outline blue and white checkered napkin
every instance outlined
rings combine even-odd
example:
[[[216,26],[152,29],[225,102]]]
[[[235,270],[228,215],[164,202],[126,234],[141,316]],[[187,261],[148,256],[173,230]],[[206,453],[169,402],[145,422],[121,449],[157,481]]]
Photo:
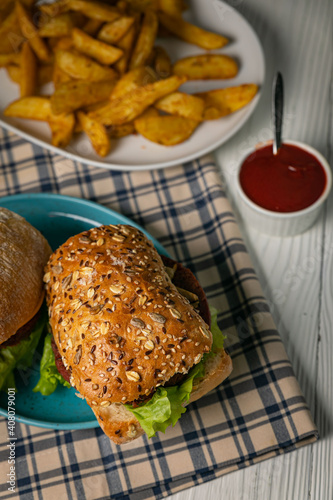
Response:
[[[53,192],[93,200],[124,214],[143,226],[164,245],[173,256],[193,270],[204,287],[210,302],[220,311],[219,322],[228,338],[227,346],[233,359],[234,369],[228,380],[204,398],[191,405],[176,427],[150,440],[143,437],[124,447],[113,445],[100,429],[69,431],[54,431],[18,424],[16,449],[17,455],[16,470],[17,484],[16,493],[8,492],[5,480],[0,481],[0,498],[49,499],[53,498],[104,499],[138,499],[159,498],[284,452],[288,452],[316,440],[318,435],[279,336],[276,330],[212,158],[206,157],[186,165],[159,171],[122,173],[81,165],[27,143],[16,136],[2,131],[0,137],[0,196],[30,192]],[[2,479],[8,472],[7,424],[5,418],[0,418],[0,469]]]

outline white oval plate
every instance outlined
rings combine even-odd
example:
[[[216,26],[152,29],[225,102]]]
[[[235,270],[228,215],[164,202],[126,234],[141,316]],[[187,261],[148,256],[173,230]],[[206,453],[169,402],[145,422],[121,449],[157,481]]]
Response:
[[[260,92],[248,106],[226,117],[201,124],[188,141],[176,146],[166,147],[149,141],[139,135],[133,135],[114,141],[112,149],[107,157],[101,159],[92,149],[89,139],[82,133],[65,149],[57,148],[51,145],[51,134],[47,123],[6,117],[2,114],[8,104],[19,97],[19,86],[10,81],[5,70],[0,68],[0,125],[34,143],[73,160],[104,168],[123,171],[138,170],[149,170],[167,167],[192,160],[215,149],[235,134],[251,115],[259,100]],[[231,40],[225,48],[213,52],[226,54],[236,58],[241,68],[235,79],[190,82],[182,86],[181,90],[191,93],[248,83],[255,83],[262,87],[265,74],[265,65],[262,47],[253,29],[237,11],[220,0],[190,0],[190,9],[183,16],[188,20],[205,28],[223,34]],[[162,39],[157,42],[166,48],[173,61],[188,56],[206,52],[196,46],[180,41],[173,37],[168,40]]]

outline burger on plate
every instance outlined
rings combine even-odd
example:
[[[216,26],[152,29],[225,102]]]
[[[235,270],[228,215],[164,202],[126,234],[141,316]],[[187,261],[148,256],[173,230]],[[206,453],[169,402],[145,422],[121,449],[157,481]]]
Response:
[[[58,370],[88,403],[94,412],[102,429],[117,444],[127,443],[146,433],[149,437],[177,422],[188,403],[195,401],[221,383],[232,371],[231,359],[223,348],[223,336],[217,326],[215,313],[212,319],[205,294],[193,274],[180,264],[159,255],[150,240],[139,229],[126,225],[110,225],[91,229],[70,238],[51,255],[45,270],[46,297],[53,338],[53,348]]]
[[[43,304],[45,293],[43,283],[43,269],[46,264],[51,253],[51,248],[46,240],[39,231],[32,226],[22,217],[5,208],[0,208],[0,289],[1,293],[0,308],[0,389],[6,390],[7,387],[16,387],[13,372],[14,368],[19,366],[26,367],[31,364],[32,358],[47,320],[47,316],[43,310]]]

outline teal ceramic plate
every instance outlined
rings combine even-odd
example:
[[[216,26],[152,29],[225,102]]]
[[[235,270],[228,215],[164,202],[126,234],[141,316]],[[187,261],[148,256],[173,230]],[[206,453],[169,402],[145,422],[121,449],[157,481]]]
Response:
[[[23,216],[46,237],[53,249],[55,249],[73,235],[93,227],[105,224],[129,224],[142,230],[153,242],[159,253],[168,255],[164,248],[142,228],[124,216],[98,204],[89,201],[53,194],[26,194],[10,196],[0,199],[0,206],[5,207]],[[16,397],[16,419],[20,422],[46,428],[67,430],[93,428],[99,425],[92,411],[85,401],[76,396],[76,390],[59,387],[52,395],[44,397],[39,393],[33,393],[32,390],[39,380],[39,361],[43,346],[39,344],[33,365],[28,373],[16,372],[15,376],[18,390]],[[0,392],[0,414],[7,417],[7,393]]]

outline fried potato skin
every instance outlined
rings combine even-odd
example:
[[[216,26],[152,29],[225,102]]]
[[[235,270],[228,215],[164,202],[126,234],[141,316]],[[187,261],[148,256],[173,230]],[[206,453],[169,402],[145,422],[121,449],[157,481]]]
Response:
[[[6,54],[18,51],[20,47],[24,40],[21,30],[16,11],[16,9],[9,5],[9,14],[7,10],[3,11],[8,15],[4,15],[4,19],[0,27],[0,54]]]
[[[97,82],[92,82],[84,80],[75,80],[73,81],[65,82],[59,85],[51,97],[51,104],[52,110],[55,114],[68,113],[83,107],[103,101],[109,98],[110,95],[114,86],[114,82],[109,80]]]
[[[99,81],[108,79],[113,80],[117,77],[116,72],[111,68],[101,65],[90,58],[82,54],[79,54],[72,50],[56,50],[56,62],[61,70],[68,74],[71,78],[92,81]]]
[[[165,95],[174,91],[183,83],[187,80],[186,79],[178,76],[173,76],[168,79],[155,82],[142,87],[138,87],[131,92],[118,99],[111,100],[109,104],[97,111],[90,113],[91,118],[96,120],[105,125],[118,125],[132,121],[157,100]]]
[[[99,40],[96,40],[92,37],[83,31],[78,28],[73,28],[72,32],[72,36],[73,42],[75,49],[92,58],[102,64],[107,66],[111,65],[117,61],[123,55],[123,51],[116,47],[114,47]]]
[[[166,146],[174,146],[183,142],[189,138],[197,127],[199,122],[182,117],[169,115],[171,116],[155,116],[142,117],[135,120],[135,127],[137,131],[147,139],[153,142]]]
[[[233,87],[229,87],[196,94],[200,98],[205,102],[205,108],[203,114],[203,119],[208,120],[217,119],[230,114],[240,109],[245,106],[254,98],[258,91],[258,86],[254,84],[245,84]]]
[[[35,54],[27,41],[23,43],[21,55],[20,76],[20,94],[22,98],[27,96],[34,95],[37,84],[37,60]]]
[[[51,108],[50,99],[46,97],[36,96],[32,96],[30,97],[24,97],[16,100],[9,104],[5,110],[4,115],[8,117],[15,117],[35,120],[48,121],[51,117]]]
[[[191,119],[197,121],[202,121],[205,107],[205,101],[199,97],[184,93],[180,92],[175,92],[166,96],[159,100],[154,104],[156,108],[160,110],[168,113],[172,115],[180,116]]]
[[[88,136],[94,149],[99,156],[104,157],[109,153],[111,145],[110,139],[104,126],[101,124],[91,119],[85,112],[79,111],[77,114],[78,120],[83,130]]]
[[[188,80],[226,79],[233,78],[238,74],[238,66],[235,60],[229,56],[218,54],[203,54],[205,55],[191,56],[178,60],[173,67],[173,73],[180,76],[186,76]]]
[[[149,67],[142,66],[128,72],[119,79],[116,84],[110,96],[111,100],[117,99],[133,91],[138,87],[146,85],[157,81],[157,76],[153,70]]]
[[[15,4],[16,15],[18,20],[21,31],[23,35],[28,41],[31,47],[35,53],[39,60],[46,62],[50,60],[51,55],[49,50],[44,40],[39,36],[38,31],[33,22],[31,14],[27,10],[21,3],[17,0]]]
[[[104,3],[96,1],[82,0],[67,0],[69,9],[74,11],[81,12],[87,17],[105,22],[111,22],[117,19],[121,14],[114,6],[110,6]]]
[[[98,33],[97,38],[102,41],[111,44],[117,43],[128,31],[134,23],[135,19],[134,17],[127,16],[123,16],[111,23],[104,24]]]
[[[66,148],[70,142],[73,136],[75,124],[75,118],[74,113],[65,114],[57,115],[52,114],[48,122],[51,129],[52,135],[52,145],[61,148]]]
[[[146,64],[151,53],[153,48],[157,33],[158,25],[158,19],[155,11],[147,10],[144,15],[144,18],[141,29],[130,60],[129,67],[130,70],[142,66]]]
[[[220,49],[228,43],[228,39],[221,35],[207,31],[186,21],[177,15],[171,15],[165,12],[159,12],[159,20],[162,26],[170,32],[185,41],[193,44],[207,50]]]

